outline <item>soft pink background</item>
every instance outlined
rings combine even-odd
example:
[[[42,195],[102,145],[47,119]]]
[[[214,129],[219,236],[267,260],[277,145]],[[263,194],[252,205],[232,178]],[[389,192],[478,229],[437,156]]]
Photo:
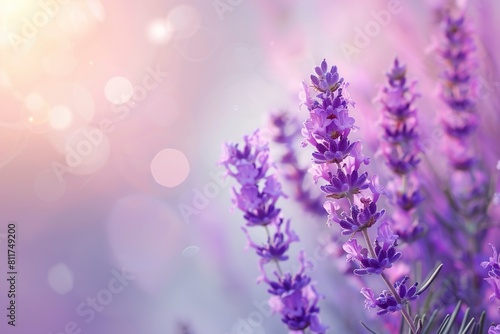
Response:
[[[17,260],[18,274],[17,325],[14,329],[5,324],[6,280],[0,279],[0,329],[1,333],[45,334],[62,332],[69,322],[75,321],[83,333],[159,334],[176,333],[179,321],[192,324],[193,333],[231,333],[233,326],[256,310],[267,298],[264,287],[253,284],[258,274],[255,254],[243,251],[246,241],[240,227],[243,223],[240,213],[230,213],[229,185],[221,180],[217,162],[223,141],[236,141],[264,123],[267,111],[284,107],[294,112],[298,111],[300,83],[324,57],[338,66],[341,74],[351,83],[351,96],[358,104],[352,113],[366,141],[365,152],[372,155],[377,149],[378,128],[372,125],[379,118],[372,101],[395,55],[407,64],[410,77],[418,79],[423,98],[419,101],[423,137],[432,141],[439,105],[434,97],[439,68],[431,48],[437,28],[440,1],[391,1],[397,10],[356,53],[346,57],[341,45],[355,45],[356,31],[376,22],[375,17],[389,6],[387,1],[306,1],[192,0],[188,1],[46,0],[0,0],[0,275],[4,278],[6,253],[5,233],[8,221],[17,221]],[[497,139],[499,79],[497,75],[500,5],[494,0],[477,0],[468,4],[469,17],[476,22],[479,49],[483,121],[486,126],[481,134],[489,164],[497,162],[500,148]],[[368,317],[362,309],[362,296],[357,300],[344,288],[341,296],[334,283],[340,279],[329,262],[319,263],[316,278],[327,300],[322,303],[324,321],[343,333],[339,319],[357,326],[359,320]],[[135,277],[90,321],[76,313],[80,304],[99,294],[123,267]],[[292,205],[282,204],[304,240],[299,248],[315,249],[324,226],[301,217]],[[253,333],[285,333],[277,317],[264,316],[263,326],[252,328]],[[334,305],[333,300],[353,300],[352,312]],[[430,156],[441,156],[438,140]],[[89,155],[80,159],[73,154],[78,148]],[[216,11],[216,4],[225,4],[226,12]],[[64,170],[68,153],[72,170]]]

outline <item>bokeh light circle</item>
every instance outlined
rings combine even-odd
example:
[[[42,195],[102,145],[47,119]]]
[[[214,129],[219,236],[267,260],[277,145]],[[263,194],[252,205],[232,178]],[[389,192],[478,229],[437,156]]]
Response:
[[[52,108],[49,114],[49,123],[51,127],[57,130],[62,130],[68,127],[71,123],[73,119],[73,116],[70,110],[65,106],[57,106],[53,108]]]
[[[183,4],[175,7],[170,10],[167,16],[167,21],[172,27],[175,31],[178,37],[187,38],[195,34],[200,27],[201,23],[200,15],[197,9],[189,5]]]
[[[112,78],[106,83],[104,91],[106,97],[109,102],[116,104],[121,104],[125,103],[132,97],[134,89],[132,83],[125,77],[118,76]]]
[[[189,161],[182,151],[174,149],[165,149],[156,154],[151,163],[151,172],[156,182],[161,185],[170,188],[176,187],[185,181],[190,171]]]
[[[154,20],[149,24],[147,33],[150,41],[155,44],[163,44],[169,41],[172,37],[173,33],[173,29],[171,25],[168,21],[164,20]]]
[[[57,293],[61,295],[64,295],[72,291],[74,287],[74,276],[72,271],[68,267],[68,266],[63,263],[57,263],[49,269],[47,278],[49,286]]]

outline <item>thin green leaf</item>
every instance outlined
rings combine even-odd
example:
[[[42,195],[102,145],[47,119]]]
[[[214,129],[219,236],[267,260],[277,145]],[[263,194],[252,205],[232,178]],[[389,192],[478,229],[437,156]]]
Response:
[[[459,331],[459,334],[466,334],[469,330],[472,326],[473,327],[475,318],[472,318],[467,325],[463,330]]]
[[[426,324],[422,332],[422,334],[428,334],[430,330],[431,329],[438,312],[437,310],[434,310],[429,319],[426,323]]]
[[[416,334],[420,334],[422,332],[422,328],[423,324],[422,320],[418,318],[418,315],[415,320],[415,321],[417,332]]]
[[[451,315],[447,314],[444,319],[439,328],[437,332],[437,334],[443,334],[443,331],[446,327],[449,321],[450,317],[450,316]]]
[[[444,334],[448,334],[452,328],[454,324],[456,318],[460,310],[460,309],[462,302],[463,301],[459,300],[453,312],[450,317],[449,321],[443,333]]]
[[[365,324],[362,322],[360,322],[363,327],[369,331],[369,332],[373,334],[377,334],[376,332],[371,329]]]
[[[460,327],[459,332],[460,333],[462,333],[467,323],[467,319],[470,311],[470,308],[466,308],[468,309],[466,310]]]
[[[482,334],[484,330],[485,317],[486,313],[484,310],[481,314],[478,324],[479,326],[479,333]]]
[[[441,270],[443,266],[442,262],[433,272],[430,276],[421,287],[417,293],[415,294],[419,295],[423,293],[432,283],[434,281]]]

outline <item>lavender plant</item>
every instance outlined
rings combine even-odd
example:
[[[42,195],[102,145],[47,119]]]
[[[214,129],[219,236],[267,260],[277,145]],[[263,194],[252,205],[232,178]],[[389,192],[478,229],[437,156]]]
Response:
[[[381,151],[385,158],[387,166],[395,174],[389,187],[389,194],[397,209],[393,216],[393,220],[396,232],[403,241],[410,242],[422,236],[424,229],[418,218],[416,209],[423,199],[420,189],[416,169],[420,161],[419,155],[421,150],[418,141],[419,137],[417,128],[418,124],[417,112],[413,102],[420,96],[416,91],[416,81],[407,84],[406,73],[406,66],[400,64],[399,60],[395,59],[393,66],[387,75],[388,83],[381,89],[377,99],[381,104],[381,124],[383,131],[381,147]]]
[[[493,245],[493,256],[479,264],[479,259],[487,258],[483,251],[491,225],[488,209],[492,199],[493,180],[478,152],[475,136],[479,123],[477,105],[478,83],[475,75],[477,61],[472,31],[465,21],[463,11],[454,16],[450,10],[444,17],[441,43],[437,51],[444,67],[440,87],[440,98],[445,106],[441,119],[447,145],[446,156],[449,163],[449,181],[442,180],[436,172],[433,185],[446,184],[429,189],[419,180],[428,175],[419,173],[422,157],[427,158],[419,143],[418,119],[414,101],[421,96],[416,91],[416,82],[407,82],[406,67],[396,59],[379,94],[382,134],[381,152],[391,172],[391,181],[387,190],[379,184],[377,176],[371,174],[369,158],[363,155],[362,141],[353,139],[353,132],[358,129],[349,111],[354,104],[347,95],[348,84],[340,76],[335,66],[329,68],[325,60],[315,69],[308,85],[304,83],[304,105],[309,113],[301,131],[303,139],[301,146],[313,145],[311,175],[326,199],[321,201],[305,186],[306,168],[301,167],[295,145],[298,129],[297,120],[285,113],[273,113],[270,118],[271,139],[285,150],[279,159],[285,180],[293,187],[293,197],[306,212],[321,216],[327,213],[327,226],[339,226],[340,235],[331,239],[337,241],[347,237],[341,245],[351,272],[345,276],[351,286],[358,284],[367,310],[375,309],[377,315],[400,314],[400,334],[407,330],[414,334],[500,334],[500,324],[485,325],[487,316],[484,300],[488,286],[493,290],[489,300],[500,301],[500,257]],[[327,328],[320,320],[318,303],[320,298],[307,272],[309,265],[304,252],[300,252],[297,271],[282,271],[281,264],[288,260],[290,244],[300,241],[289,220],[283,220],[277,201],[285,196],[270,163],[268,144],[258,131],[244,138],[244,145],[226,144],[221,163],[240,186],[233,188],[233,202],[244,214],[247,226],[242,228],[248,239],[248,245],[259,257],[260,281],[266,284],[270,295],[269,303],[291,333],[325,333]],[[416,269],[420,263],[426,272],[435,263],[446,263],[443,282],[438,289],[429,291],[425,300],[416,301],[436,278],[443,265],[439,265],[420,286],[409,277],[420,277]],[[395,213],[389,220],[378,199],[387,194],[395,205]],[[249,227],[264,230],[268,239],[263,243],[255,242]],[[366,276],[377,276],[386,287],[380,291],[373,285],[367,286]],[[425,221],[430,233],[426,233],[421,221],[433,215],[435,220]],[[434,248],[434,252],[417,252],[416,247]],[[437,200],[423,202],[423,193]],[[442,163],[437,156],[427,167]],[[447,284],[458,280],[463,288]],[[277,266],[272,275],[268,274],[270,265]],[[398,331],[389,319],[391,333]],[[403,240],[407,247],[402,250],[399,244]],[[376,332],[362,324],[371,334]]]
[[[328,214],[327,225],[338,224],[342,229],[341,233],[351,238],[342,246],[347,254],[347,261],[354,261],[360,268],[353,270],[356,276],[379,275],[388,287],[377,296],[370,288],[364,287],[361,291],[365,298],[365,308],[376,308],[379,315],[396,312],[400,312],[408,325],[412,333],[419,333],[421,324],[415,323],[406,306],[410,301],[415,300],[422,291],[417,291],[417,283],[407,286],[410,277],[406,276],[392,283],[387,271],[402,255],[397,249],[398,236],[393,233],[387,221],[381,222],[385,210],[377,209],[377,202],[383,191],[374,178],[370,180],[367,172],[361,172],[360,166],[369,164],[369,159],[363,155],[360,141],[351,142],[349,135],[355,127],[355,120],[349,115],[349,107],[354,104],[343,94],[348,85],[339,75],[336,66],[329,68],[324,59],[320,66],[315,68],[315,74],[311,75],[312,91],[304,84],[306,98],[304,103],[309,112],[309,118],[305,121],[302,133],[304,137],[303,146],[312,145],[316,150],[312,155],[315,166],[313,170],[315,183],[321,179],[327,183],[320,187],[328,199],[323,205]],[[373,243],[368,230],[378,223],[377,236]],[[360,245],[358,238],[361,234],[366,246]]]
[[[320,311],[318,304],[320,297],[306,272],[308,265],[306,261],[304,252],[300,252],[299,259],[300,267],[297,273],[283,272],[280,263],[289,259],[287,252],[291,243],[300,241],[297,235],[291,228],[290,221],[285,221],[281,216],[281,210],[275,206],[279,198],[284,197],[280,183],[274,174],[268,173],[271,167],[268,143],[261,138],[259,131],[255,131],[252,135],[244,137],[244,146],[240,149],[238,144],[226,144],[221,164],[226,168],[227,174],[237,181],[239,188],[233,187],[233,200],[237,208],[243,212],[247,227],[261,227],[266,231],[267,237],[266,243],[260,245],[252,241],[247,228],[242,228],[248,238],[249,244],[260,258],[259,267],[262,275],[258,280],[266,283],[269,287],[268,291],[272,296],[269,302],[274,312],[279,313],[282,321],[292,333],[303,333],[307,330],[313,333],[323,334],[328,327],[322,324],[319,315]],[[271,279],[266,272],[265,265],[270,263],[274,263],[277,269],[274,273],[275,279]]]
[[[475,53],[476,49],[471,28],[466,22],[464,12],[453,13],[449,10],[443,18],[443,36],[438,53],[445,69],[442,75],[442,81],[440,87],[440,97],[446,106],[442,116],[442,123],[446,135],[447,153],[448,160],[451,167],[450,180],[445,192],[449,206],[441,212],[447,212],[447,216],[437,215],[438,219],[450,237],[452,243],[455,266],[462,271],[462,276],[465,280],[464,285],[471,288],[460,291],[458,298],[463,299],[478,314],[481,310],[481,274],[476,266],[477,261],[475,257],[481,254],[489,226],[488,207],[492,198],[492,183],[480,159],[475,152],[474,135],[478,125],[477,98],[478,89],[476,76],[477,60]]]
[[[289,184],[293,186],[293,198],[297,203],[303,207],[304,211],[316,216],[324,214],[323,206],[319,197],[312,194],[312,189],[308,189],[304,184],[306,179],[307,172],[307,168],[301,168],[299,163],[294,144],[300,136],[301,125],[297,118],[283,111],[269,113],[269,118],[268,125],[271,132],[271,139],[282,147],[284,151],[279,160],[283,171],[283,176]]]

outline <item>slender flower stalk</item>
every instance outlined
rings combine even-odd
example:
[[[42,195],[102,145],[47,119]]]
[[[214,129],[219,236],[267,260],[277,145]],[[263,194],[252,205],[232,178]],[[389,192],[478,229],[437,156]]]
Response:
[[[416,170],[420,160],[419,155],[421,150],[418,141],[419,137],[417,129],[418,125],[417,111],[413,104],[419,95],[416,91],[416,81],[407,84],[406,73],[406,66],[400,64],[399,60],[395,59],[392,69],[387,73],[388,83],[381,90],[377,99],[381,104],[381,123],[383,131],[381,150],[388,166],[395,176],[391,182],[389,194],[397,209],[393,217],[396,223],[396,232],[403,241],[410,242],[421,236],[423,232],[422,224],[418,224],[418,218],[416,214],[416,209],[423,199],[421,193]]]
[[[477,226],[476,231],[483,227],[483,223],[487,219],[486,212],[490,201],[488,179],[480,167],[480,160],[477,156],[473,141],[478,123],[477,100],[478,84],[475,72],[477,67],[476,50],[471,29],[466,23],[464,13],[457,16],[448,13],[443,22],[444,35],[438,53],[445,68],[440,87],[440,97],[447,107],[443,112],[442,122],[448,140],[447,151],[448,159],[454,171],[449,195],[453,206],[463,218],[471,222],[470,226]]]
[[[294,274],[284,272],[279,264],[288,259],[287,252],[291,243],[300,241],[298,237],[291,227],[289,220],[285,222],[281,215],[281,210],[275,206],[278,199],[284,197],[280,184],[274,174],[269,173],[272,166],[269,160],[269,150],[268,143],[261,138],[260,134],[257,130],[252,135],[244,137],[244,145],[241,149],[238,144],[225,144],[224,153],[220,163],[226,168],[227,174],[235,179],[240,186],[233,188],[233,202],[243,212],[247,227],[261,227],[266,231],[268,238],[264,244],[258,244],[253,241],[247,228],[242,228],[248,239],[248,246],[253,249],[260,258],[259,266],[262,274],[258,281],[267,283],[269,287],[268,291],[272,296],[269,302],[274,312],[281,314],[281,320],[287,327],[291,334],[310,332],[320,334],[324,333],[328,327],[322,324],[319,316],[320,310],[318,306],[320,296],[316,291],[309,276],[305,272],[308,265],[306,261],[304,251],[299,254],[300,269]],[[277,269],[274,273],[276,280],[271,280],[266,273],[265,264],[274,263]]]
[[[296,117],[290,116],[290,114],[283,111],[278,112],[272,112],[269,116],[269,128],[271,132],[271,137],[273,141],[283,147],[284,151],[279,161],[282,168],[284,178],[293,186],[293,191],[292,195],[295,201],[302,206],[305,211],[314,215],[319,216],[324,214],[322,202],[319,197],[312,194],[311,190],[304,185],[307,173],[307,168],[301,168],[299,163],[294,144],[297,139],[302,136],[300,134],[301,127],[300,123]]]
[[[444,68],[440,89],[440,97],[446,106],[442,114],[442,123],[446,135],[448,160],[451,167],[450,182],[446,191],[446,196],[451,210],[449,215],[445,219],[448,226],[452,227],[454,245],[456,249],[452,252],[457,255],[456,261],[462,269],[462,276],[466,278],[468,288],[459,295],[473,310],[477,314],[481,311],[476,307],[481,303],[478,299],[482,294],[482,282],[481,275],[476,265],[477,261],[475,257],[479,255],[486,236],[489,222],[488,209],[492,196],[490,184],[491,180],[477,155],[477,148],[474,144],[475,133],[479,122],[479,117],[477,108],[478,90],[478,81],[476,76],[477,60],[475,53],[476,49],[471,28],[467,23],[463,11],[456,15],[450,11],[445,16],[443,22],[443,34],[438,52]],[[442,216],[439,220],[444,221]]]
[[[366,297],[365,308],[378,308],[377,314],[400,312],[413,333],[417,334],[417,328],[405,306],[408,302],[417,298],[416,283],[407,288],[408,276],[391,284],[386,272],[402,255],[396,250],[398,236],[393,233],[388,223],[381,221],[385,211],[377,209],[377,202],[383,191],[376,178],[370,179],[368,173],[360,171],[361,165],[369,165],[369,159],[362,155],[361,141],[351,141],[349,134],[355,129],[355,120],[349,114],[349,106],[355,105],[346,94],[347,83],[340,77],[335,66],[329,68],[324,59],[320,66],[315,68],[315,74],[311,75],[312,90],[304,83],[305,97],[304,104],[308,109],[309,117],[304,123],[302,133],[304,137],[303,146],[312,145],[315,149],[312,159],[316,167],[312,169],[314,181],[324,180],[326,184],[320,187],[328,199],[324,204],[328,216],[327,225],[338,224],[342,229],[341,233],[350,237],[343,247],[347,254],[347,261],[354,261],[359,267],[353,271],[357,275],[379,275],[389,288],[381,292],[378,299],[370,288],[364,288],[360,291]],[[368,230],[378,224],[377,238],[372,242]],[[357,238],[361,233],[366,247],[361,246]]]

